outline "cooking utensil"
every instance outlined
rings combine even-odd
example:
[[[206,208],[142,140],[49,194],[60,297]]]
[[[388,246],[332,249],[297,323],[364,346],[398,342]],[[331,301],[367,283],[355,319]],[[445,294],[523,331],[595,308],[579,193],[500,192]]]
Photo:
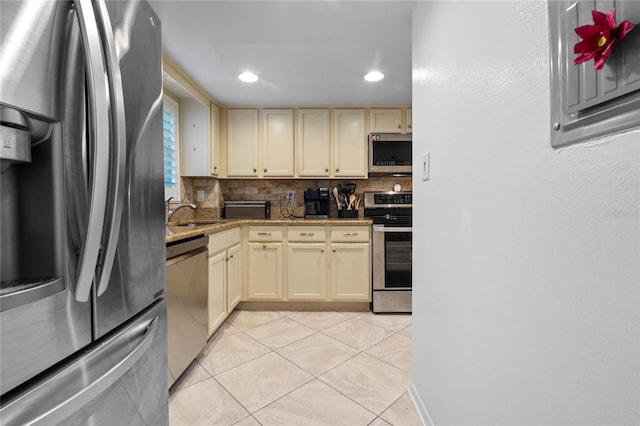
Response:
[[[360,203],[362,199],[361,197],[358,197],[355,202],[355,209],[358,210],[359,208]]]
[[[337,187],[333,187],[333,195],[336,200],[337,208],[339,210],[341,210],[341,202],[339,196],[338,188]]]
[[[351,210],[353,205],[356,200],[356,196],[353,194],[352,193],[349,197],[348,210]]]

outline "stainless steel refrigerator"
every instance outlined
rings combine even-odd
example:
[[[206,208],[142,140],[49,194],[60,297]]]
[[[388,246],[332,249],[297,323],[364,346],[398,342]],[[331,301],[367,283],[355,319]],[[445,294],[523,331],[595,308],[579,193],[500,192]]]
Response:
[[[146,1],[85,1],[1,0],[0,5],[0,274],[0,424],[98,424],[121,425],[168,423],[165,279],[165,245],[163,176],[161,27],[158,18]]]

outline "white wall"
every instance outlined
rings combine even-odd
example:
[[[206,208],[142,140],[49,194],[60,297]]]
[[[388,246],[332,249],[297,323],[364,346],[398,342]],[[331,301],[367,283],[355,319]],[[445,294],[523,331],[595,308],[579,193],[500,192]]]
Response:
[[[431,152],[431,181],[425,182],[414,172],[414,245],[413,396],[435,424],[639,424],[639,309],[640,265],[639,234],[640,130],[556,150],[549,146],[549,76],[547,2],[541,1],[419,1],[413,20],[413,111],[415,164],[421,164],[423,152]]]

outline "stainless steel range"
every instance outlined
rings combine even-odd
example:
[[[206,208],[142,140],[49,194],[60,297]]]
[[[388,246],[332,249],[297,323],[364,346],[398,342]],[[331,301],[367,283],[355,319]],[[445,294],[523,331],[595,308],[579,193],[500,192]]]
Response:
[[[392,312],[412,312],[412,192],[364,192],[364,215],[373,220],[372,233],[372,308],[373,313]]]

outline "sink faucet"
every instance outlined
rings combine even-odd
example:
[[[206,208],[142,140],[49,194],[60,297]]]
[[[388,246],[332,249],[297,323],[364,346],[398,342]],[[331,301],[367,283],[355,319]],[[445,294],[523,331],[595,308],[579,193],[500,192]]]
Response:
[[[184,203],[178,204],[175,208],[171,210],[169,206],[170,200],[174,197],[170,197],[166,202],[167,210],[166,219],[166,223],[169,223],[170,220],[175,213],[180,209],[184,207],[189,207],[195,210],[197,206],[191,203]]]

